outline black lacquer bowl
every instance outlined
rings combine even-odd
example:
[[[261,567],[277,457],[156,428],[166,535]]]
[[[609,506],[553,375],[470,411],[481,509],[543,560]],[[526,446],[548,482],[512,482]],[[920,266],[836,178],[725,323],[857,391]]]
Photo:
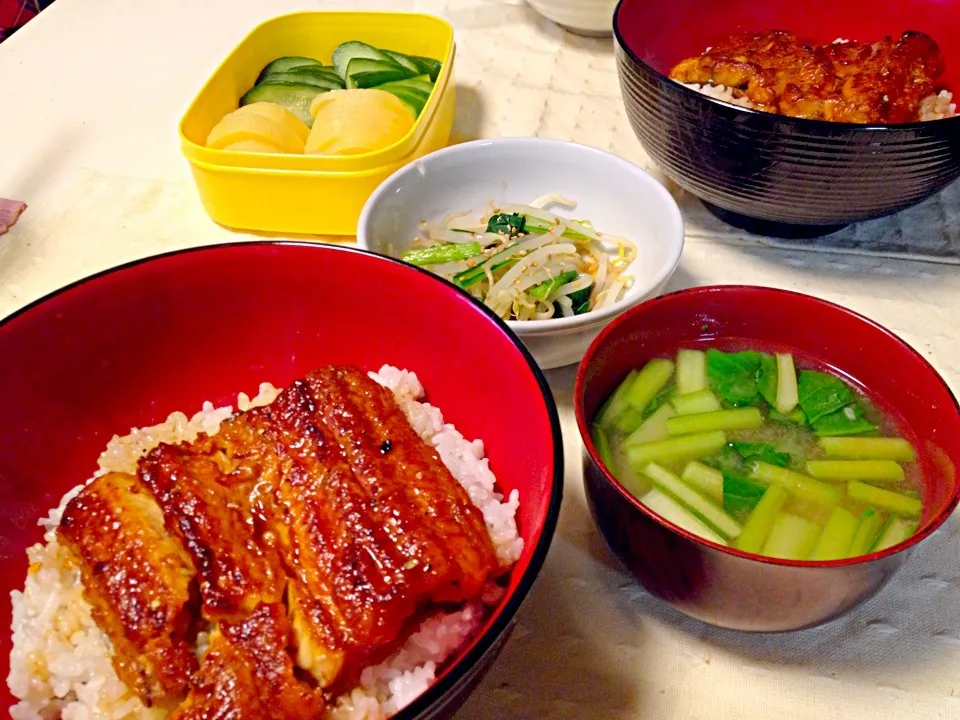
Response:
[[[728,222],[761,234],[800,237],[827,234],[849,223],[887,215],[916,204],[944,188],[960,175],[960,117],[902,124],[861,125],[794,118],[751,110],[703,95],[668,79],[672,65],[737,32],[782,29],[821,43],[839,38],[872,41],[909,30],[925,31],[937,41],[945,57],[947,72],[939,81],[960,100],[960,31],[960,2],[936,0],[847,0],[831,3],[815,0],[775,3],[764,0],[731,0],[719,4],[696,0],[621,0],[614,17],[617,63],[625,107],[634,130],[649,155],[673,181],[702,200],[710,210]]]

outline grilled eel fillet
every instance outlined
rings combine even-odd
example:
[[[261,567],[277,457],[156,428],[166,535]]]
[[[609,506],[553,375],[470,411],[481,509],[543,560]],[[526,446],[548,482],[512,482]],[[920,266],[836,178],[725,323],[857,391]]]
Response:
[[[299,644],[298,662],[325,685],[339,653],[343,656],[340,671],[347,677],[394,639],[417,608],[428,602],[457,602],[476,596],[498,565],[482,515],[433,450],[415,434],[390,392],[354,368],[328,368],[292,385],[270,407],[261,409],[268,423],[286,432],[287,457],[295,457],[300,469],[287,474],[291,481],[281,486],[281,505],[293,518],[286,557],[309,560],[290,563],[289,605]],[[305,439],[298,451],[288,444]],[[316,499],[326,494],[326,508]]]
[[[327,368],[291,385],[269,406],[239,414],[222,424],[219,434],[174,446],[161,444],[139,462],[138,484],[128,478],[129,494],[145,488],[160,507],[166,533],[158,531],[151,541],[178,550],[188,587],[195,568],[198,602],[186,603],[188,619],[216,626],[199,672],[192,674],[189,695],[176,718],[219,718],[215,707],[236,708],[235,718],[316,716],[318,694],[313,685],[332,691],[349,686],[363,667],[392,649],[405,626],[428,602],[457,602],[476,595],[498,566],[481,514],[435,453],[413,431],[391,393],[354,368]],[[71,546],[84,564],[123,565],[125,539],[114,538],[116,555],[93,560],[82,540]],[[135,642],[125,650],[116,644],[115,666],[143,651]],[[111,625],[96,620],[112,639],[127,631],[122,619]],[[102,602],[117,605],[126,601],[122,589]],[[147,572],[139,581],[146,585],[167,579]],[[294,663],[313,677],[306,683],[292,668]],[[277,619],[284,602],[289,626]],[[277,682],[270,687],[258,673],[262,670]],[[151,697],[127,681],[145,700]],[[263,638],[253,638],[262,626]]]
[[[244,619],[236,622],[225,621],[211,634],[210,643],[199,672],[193,677],[193,688],[186,702],[171,715],[170,720],[231,720],[242,718],[261,720],[300,720],[320,717],[324,707],[322,694],[296,679],[289,646],[291,635],[285,607],[275,604],[259,606]]]
[[[886,37],[874,43],[849,42],[810,46],[791,33],[779,31],[733,35],[696,57],[685,59],[671,70],[670,77],[681,82],[722,84],[735,90],[738,96],[746,97],[759,109],[797,117],[859,123],[916,121],[922,100],[934,92],[936,80],[943,74],[945,67],[942,53],[934,40],[923,32],[907,31],[898,38]]]
[[[113,663],[119,678],[149,706],[170,707],[181,701],[198,664],[192,648],[198,602],[190,559],[164,529],[162,512],[148,493],[140,487],[132,475],[111,473],[96,479],[69,503],[63,514],[58,531],[59,541],[75,555],[81,573],[85,597],[91,603],[93,619],[110,639],[114,649]]]

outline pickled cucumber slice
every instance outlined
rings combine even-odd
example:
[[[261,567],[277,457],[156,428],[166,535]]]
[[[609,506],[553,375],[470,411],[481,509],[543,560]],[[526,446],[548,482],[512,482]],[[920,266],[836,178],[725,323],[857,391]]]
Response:
[[[311,66],[322,67],[322,63],[312,58],[296,56],[288,56],[279,58],[267,64],[261,72],[257,80],[258,85],[268,75],[275,73],[285,72],[292,68],[296,67]]]
[[[240,100],[240,106],[248,105],[255,102],[271,102],[284,106],[298,117],[307,127],[311,127],[313,123],[313,117],[310,113],[310,105],[317,96],[329,90],[302,83],[277,83],[267,82],[256,86],[246,93]]]
[[[355,59],[363,58],[376,60],[401,67],[382,51],[359,41],[351,41],[340,44],[334,51],[332,56],[333,66],[337,73],[342,79],[346,80],[348,75],[347,68],[350,62]]]

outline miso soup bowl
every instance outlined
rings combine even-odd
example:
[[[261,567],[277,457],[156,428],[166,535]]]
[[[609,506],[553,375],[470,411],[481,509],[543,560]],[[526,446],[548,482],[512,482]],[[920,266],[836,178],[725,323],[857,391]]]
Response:
[[[803,294],[760,287],[714,286],[684,290],[649,300],[625,312],[600,333],[579,365],[575,388],[575,412],[584,447],[584,483],[591,513],[610,548],[648,591],[687,615],[713,625],[745,631],[788,631],[821,624],[852,608],[877,592],[906,560],[919,543],[926,542],[956,508],[960,494],[956,471],[960,458],[960,407],[945,382],[921,355],[887,329],[847,309]],[[651,359],[673,355],[679,347],[733,349],[748,346],[769,351],[792,351],[800,363],[811,362],[846,377],[898,423],[900,430],[916,447],[922,475],[925,507],[919,529],[909,540],[879,553],[838,561],[792,561],[765,557],[714,544],[677,527],[646,508],[622,486],[600,460],[588,430],[596,410],[631,369]]]

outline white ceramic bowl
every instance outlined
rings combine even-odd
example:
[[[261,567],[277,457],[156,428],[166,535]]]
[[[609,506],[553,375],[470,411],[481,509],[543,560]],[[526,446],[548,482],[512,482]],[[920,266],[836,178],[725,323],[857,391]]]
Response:
[[[681,212],[669,192],[649,174],[618,156],[590,147],[557,140],[537,138],[498,138],[455,145],[424,156],[396,172],[371,195],[361,214],[357,235],[360,248],[398,257],[416,237],[421,220],[439,218],[458,210],[482,211],[490,203],[527,203],[544,194],[557,193],[577,202],[577,208],[559,214],[590,220],[598,231],[623,236],[638,244],[638,257],[628,269],[635,281],[620,300],[607,309],[567,318],[508,323],[544,370],[578,362],[593,339],[616,315],[660,292],[677,267],[685,241]]]
[[[618,0],[527,0],[532,8],[541,15],[575,33],[592,36],[607,36],[612,35],[613,19],[614,12]]]

